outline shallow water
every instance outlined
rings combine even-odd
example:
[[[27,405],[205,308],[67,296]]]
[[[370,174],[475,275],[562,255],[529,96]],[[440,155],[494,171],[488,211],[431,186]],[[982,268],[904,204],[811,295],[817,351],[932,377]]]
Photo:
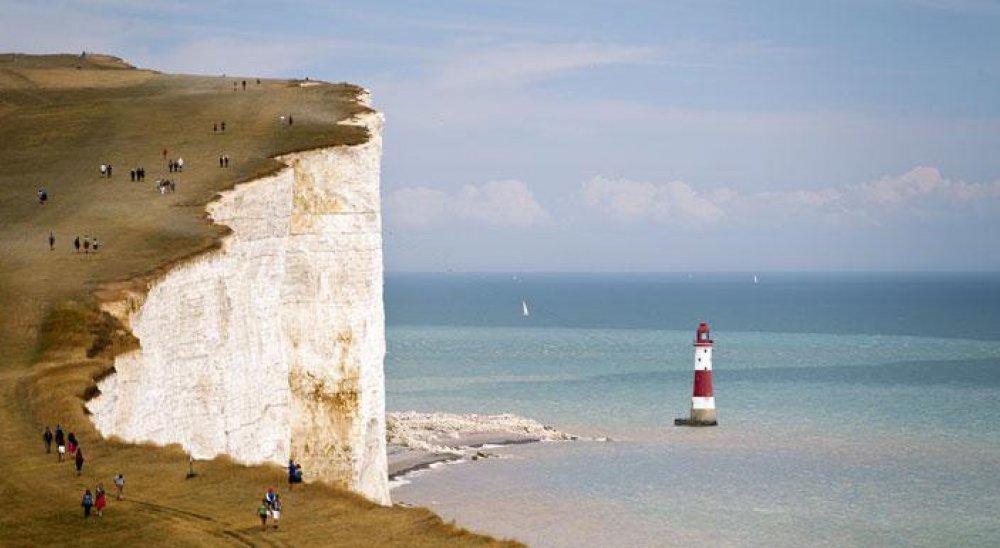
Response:
[[[992,510],[1000,506],[1000,284],[996,276],[768,275],[756,286],[739,276],[602,276],[398,275],[387,280],[387,387],[389,410],[519,413],[576,432],[610,435],[614,442],[547,443],[493,450],[509,457],[443,467],[415,478],[393,491],[394,500],[426,505],[468,527],[545,546],[662,546],[709,542],[715,545],[997,545],[1000,528]],[[684,414],[690,398],[693,330],[701,318],[713,324],[715,388],[721,426],[710,429],[674,428],[671,419]],[[519,316],[522,297],[533,306],[530,318]]]

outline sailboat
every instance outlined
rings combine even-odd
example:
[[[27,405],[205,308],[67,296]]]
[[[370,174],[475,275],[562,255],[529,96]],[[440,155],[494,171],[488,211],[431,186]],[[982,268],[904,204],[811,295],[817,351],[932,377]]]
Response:
[[[753,275],[753,282],[755,285],[758,284],[758,279],[757,275]]]
[[[522,314],[525,318],[526,317],[530,316],[530,314],[528,306],[526,302],[527,301],[522,301]]]

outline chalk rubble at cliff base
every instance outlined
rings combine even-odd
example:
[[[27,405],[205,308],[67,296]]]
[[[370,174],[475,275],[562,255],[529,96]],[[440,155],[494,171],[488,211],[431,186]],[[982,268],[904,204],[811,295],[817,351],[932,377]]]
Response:
[[[481,450],[484,446],[521,444],[545,441],[567,441],[583,439],[578,436],[564,432],[534,420],[511,414],[481,415],[473,414],[424,413],[410,411],[386,414],[389,472],[390,479],[439,462],[455,460],[484,458],[492,455]]]

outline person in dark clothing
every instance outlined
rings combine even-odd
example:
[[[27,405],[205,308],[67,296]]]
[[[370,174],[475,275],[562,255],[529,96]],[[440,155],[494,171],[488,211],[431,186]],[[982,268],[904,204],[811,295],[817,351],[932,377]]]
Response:
[[[54,250],[55,238],[54,233],[51,231],[48,239],[50,247],[50,251]]]
[[[65,451],[65,435],[60,425],[57,424],[54,434],[54,440],[56,444],[57,448],[58,456],[58,460],[61,461],[64,459]]]
[[[81,245],[81,244],[79,236],[75,236],[77,237],[74,240],[74,246],[77,253],[79,253]]]
[[[43,440],[45,445],[46,453],[49,454],[51,453],[51,448],[54,437],[53,433],[49,427],[50,426],[46,426],[43,435]]]
[[[219,168],[223,168],[223,157],[221,154],[219,157]]]
[[[246,82],[244,79],[242,82],[242,88],[244,92],[246,89]]]
[[[218,124],[216,123],[214,124],[213,125],[213,133],[216,133],[218,130]]]
[[[220,125],[221,131],[224,132],[225,132],[226,126],[226,122],[224,121],[222,121]]]
[[[107,177],[110,178],[111,178],[112,174],[112,165],[109,163],[107,166]]]
[[[85,235],[84,238],[83,243],[84,253],[88,255],[90,248],[90,243],[89,236]]]
[[[296,469],[295,463],[290,458],[287,469],[288,476],[289,490],[291,490],[294,483],[295,483]]]
[[[87,489],[83,497],[81,504],[84,510],[84,517],[89,518],[91,514],[91,509],[94,504],[94,498],[89,489]]]
[[[131,182],[135,182],[136,180],[136,171],[137,170],[134,169],[130,170],[130,178]]]
[[[288,123],[290,126],[293,125],[293,119],[292,115],[289,114],[288,117]]]
[[[140,170],[140,180],[143,181],[145,180],[145,171],[144,167],[141,167]]]
[[[82,448],[77,447],[76,451],[75,462],[76,469],[77,473],[76,476],[81,476],[84,463],[85,460],[82,452]]]

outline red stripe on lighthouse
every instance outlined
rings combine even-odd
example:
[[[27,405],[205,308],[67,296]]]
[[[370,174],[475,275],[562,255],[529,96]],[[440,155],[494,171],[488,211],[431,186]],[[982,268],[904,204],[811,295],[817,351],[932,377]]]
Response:
[[[696,370],[694,373],[694,378],[693,397],[708,397],[713,396],[712,374],[711,370]]]

